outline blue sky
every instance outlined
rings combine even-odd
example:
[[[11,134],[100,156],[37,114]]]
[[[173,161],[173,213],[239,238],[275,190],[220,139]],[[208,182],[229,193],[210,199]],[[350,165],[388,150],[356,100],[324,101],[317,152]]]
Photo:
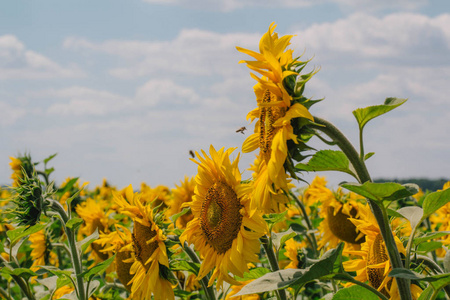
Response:
[[[172,186],[184,177],[196,175],[196,165],[189,160],[189,150],[208,149],[211,143],[216,147],[240,147],[246,136],[234,131],[241,126],[253,127],[244,119],[255,103],[249,70],[237,61],[247,58],[235,50],[235,45],[256,50],[261,36],[272,21],[278,24],[277,31],[280,35],[295,34],[291,47],[299,55],[304,52],[304,59],[313,58],[309,66],[321,68],[307,86],[305,96],[326,99],[312,108],[312,113],[326,118],[342,129],[353,142],[357,142],[356,124],[351,111],[359,107],[380,104],[388,97],[409,98],[407,103],[382,118],[372,121],[366,128],[366,151],[377,153],[367,163],[373,177],[449,177],[450,134],[447,129],[450,116],[450,7],[449,1],[405,0],[394,1],[344,0],[284,0],[280,1],[196,0],[164,0],[31,1],[2,1],[0,9],[0,183],[10,184],[9,156],[29,152],[36,161],[55,153],[59,155],[52,161],[55,168],[54,179],[59,183],[69,176],[79,177],[95,186],[105,178],[118,187],[145,182],[152,186],[163,184]],[[253,153],[241,155],[240,170],[247,169],[254,157]],[[324,173],[332,185],[350,178],[334,173]],[[323,148],[317,141],[312,141],[314,146]]]

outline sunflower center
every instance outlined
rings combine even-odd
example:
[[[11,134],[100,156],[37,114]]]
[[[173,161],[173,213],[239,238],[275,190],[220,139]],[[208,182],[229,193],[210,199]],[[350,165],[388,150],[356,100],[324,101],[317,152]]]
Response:
[[[373,243],[369,249],[367,261],[368,266],[367,267],[367,272],[369,280],[371,286],[377,289],[379,288],[384,279],[384,267],[376,268],[370,267],[370,265],[374,265],[382,263],[388,261],[388,256],[386,250],[381,234],[379,233],[376,237]],[[384,287],[381,292],[384,294],[388,292],[386,290]]]
[[[267,162],[270,158],[270,156],[273,138],[276,132],[273,126],[274,122],[286,114],[286,110],[284,107],[274,106],[266,106],[276,101],[277,101],[276,96],[268,90],[266,90],[263,97],[262,101],[262,105],[260,108],[260,150]]]
[[[356,230],[356,226],[348,219],[351,217],[355,217],[357,213],[356,209],[352,208],[350,211],[350,216],[342,212],[342,206],[335,215],[334,211],[335,211],[333,206],[328,206],[327,211],[327,218],[329,227],[331,231],[335,236],[344,241],[350,243],[357,244],[361,244],[366,239],[361,238],[357,240],[358,234]]]
[[[208,244],[211,246],[220,254],[225,252],[231,248],[233,241],[238,235],[242,222],[242,216],[240,212],[242,206],[235,192],[227,183],[217,182],[209,188],[206,194],[202,207],[200,219],[201,228],[207,239]]]
[[[158,242],[154,241],[150,243],[146,242],[156,236],[156,231],[147,226],[143,225],[138,222],[134,222],[134,228],[132,236],[133,242],[133,246],[135,253],[136,257],[147,270],[150,268],[150,264],[146,264],[147,261],[158,247]]]

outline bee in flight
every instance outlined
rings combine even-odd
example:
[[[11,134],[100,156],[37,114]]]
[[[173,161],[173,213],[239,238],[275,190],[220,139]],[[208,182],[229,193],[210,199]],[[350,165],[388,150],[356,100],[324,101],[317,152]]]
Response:
[[[241,132],[239,133],[246,134],[244,132],[246,129],[246,127],[243,127],[239,128],[237,131],[236,129],[236,133]]]
[[[194,154],[193,150],[189,150],[189,154],[193,157],[191,158],[195,158],[195,154]]]

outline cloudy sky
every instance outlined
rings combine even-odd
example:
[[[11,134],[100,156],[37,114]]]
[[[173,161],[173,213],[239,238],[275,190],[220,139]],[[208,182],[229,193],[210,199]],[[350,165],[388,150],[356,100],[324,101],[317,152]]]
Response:
[[[70,176],[90,181],[92,188],[105,178],[118,187],[145,182],[152,186],[163,184],[172,186],[185,176],[196,175],[196,165],[189,160],[189,150],[208,149],[211,143],[216,147],[240,147],[246,136],[234,131],[242,126],[252,127],[245,119],[246,113],[256,105],[249,70],[237,61],[248,58],[236,51],[235,46],[257,50],[259,39],[273,21],[278,24],[277,31],[280,35],[295,34],[291,48],[305,59],[313,58],[309,68],[321,68],[305,89],[305,96],[326,99],[313,107],[312,113],[336,124],[356,144],[358,135],[352,109],[379,104],[387,97],[409,98],[407,103],[383,117],[370,122],[366,128],[366,151],[377,153],[367,163],[373,177],[427,177],[431,178],[450,177],[450,98],[450,2],[446,0],[283,0],[279,1],[255,0],[157,0],[29,1],[3,1],[0,5],[0,184],[10,184],[9,157],[28,151],[36,161],[58,152],[52,163],[56,170],[53,175],[57,183]],[[350,178],[331,172],[325,174],[332,185]],[[251,153],[242,155],[240,169],[246,169],[255,156]],[[313,141],[314,147],[323,148],[319,142]]]

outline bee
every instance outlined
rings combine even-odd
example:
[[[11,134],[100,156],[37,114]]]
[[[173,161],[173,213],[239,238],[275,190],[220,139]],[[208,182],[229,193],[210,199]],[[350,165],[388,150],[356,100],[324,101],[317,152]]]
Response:
[[[189,154],[193,157],[191,158],[195,158],[195,154],[194,154],[193,150],[189,150]]]
[[[239,128],[237,131],[236,129],[236,133],[241,132],[239,133],[246,134],[244,132],[246,129],[246,127],[243,127]]]

